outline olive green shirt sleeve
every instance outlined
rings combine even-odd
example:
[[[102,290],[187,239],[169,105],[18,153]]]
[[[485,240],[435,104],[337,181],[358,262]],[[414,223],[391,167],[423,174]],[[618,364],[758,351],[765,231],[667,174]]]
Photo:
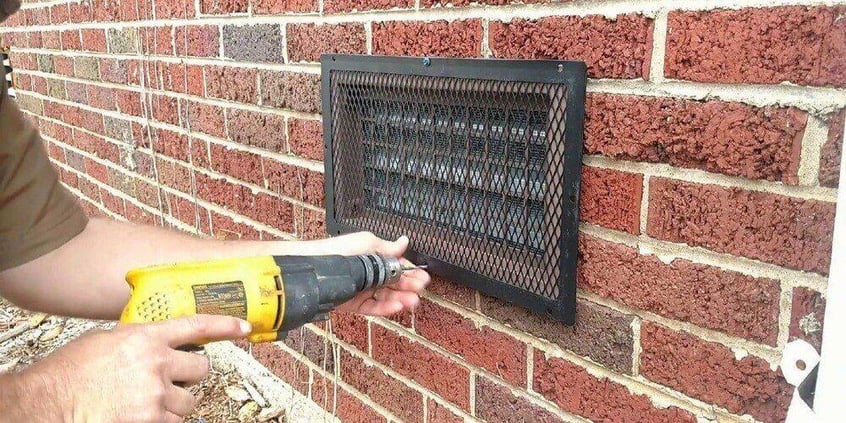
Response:
[[[0,72],[3,77],[0,101],[0,271],[26,263],[58,248],[83,231],[88,221],[84,212],[73,196],[59,181],[58,174],[49,160],[46,150],[35,126],[23,114],[14,100],[8,97],[4,71]]]

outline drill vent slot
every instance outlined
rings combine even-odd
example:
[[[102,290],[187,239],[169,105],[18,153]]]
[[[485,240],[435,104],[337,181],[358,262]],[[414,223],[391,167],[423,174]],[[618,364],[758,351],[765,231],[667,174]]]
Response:
[[[568,323],[574,323],[578,221],[578,201],[583,133],[585,66],[582,62],[427,59],[327,55],[322,58],[327,210],[327,229],[332,235],[366,229],[391,240],[404,233],[412,239],[411,260],[428,264],[431,272]]]

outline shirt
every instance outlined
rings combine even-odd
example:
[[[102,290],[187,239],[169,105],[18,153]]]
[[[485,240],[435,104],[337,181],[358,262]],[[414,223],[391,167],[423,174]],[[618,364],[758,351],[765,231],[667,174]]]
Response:
[[[80,233],[87,225],[87,217],[73,195],[59,181],[58,174],[49,160],[46,150],[37,130],[19,109],[16,102],[8,97],[5,79],[5,69],[2,74],[2,92],[0,96],[0,271],[26,263],[58,248]],[[0,0],[0,15],[5,11],[5,0]]]

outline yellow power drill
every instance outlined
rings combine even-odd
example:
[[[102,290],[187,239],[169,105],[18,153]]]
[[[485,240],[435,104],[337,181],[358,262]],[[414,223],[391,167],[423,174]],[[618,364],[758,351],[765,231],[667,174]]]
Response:
[[[283,338],[286,332],[309,322],[326,319],[330,311],[362,291],[396,281],[404,271],[424,267],[420,266],[405,267],[394,257],[370,254],[353,256],[328,255],[322,256],[263,256],[155,266],[130,271],[126,276],[132,295],[119,320],[125,323],[144,323],[197,314],[213,314],[234,316],[252,323],[253,333],[247,338],[254,343],[272,341]]]

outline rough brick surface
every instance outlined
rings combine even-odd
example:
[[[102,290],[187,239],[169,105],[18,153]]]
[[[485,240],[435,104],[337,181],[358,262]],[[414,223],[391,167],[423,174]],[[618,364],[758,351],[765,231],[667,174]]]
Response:
[[[792,301],[791,320],[789,328],[789,342],[798,339],[802,339],[808,342],[812,345],[819,351],[821,347],[823,324],[825,308],[825,300],[819,292],[806,288],[794,288],[792,292]]]
[[[478,328],[473,321],[428,300],[423,299],[415,312],[415,330],[422,336],[442,346],[449,351],[462,357],[473,364],[484,368],[516,386],[525,385],[526,375],[526,345],[510,336],[487,327]]]
[[[671,78],[705,82],[776,84],[785,81],[806,85],[846,87],[846,20],[841,18],[846,11],[844,7],[793,7],[753,8],[737,10],[689,11],[672,12],[669,16],[665,68],[665,75]]]
[[[177,55],[182,56],[215,57],[219,56],[219,32],[217,26],[207,25],[199,26],[181,26],[175,28],[174,37],[174,43]]]
[[[238,179],[258,185],[262,184],[263,177],[260,157],[252,153],[239,150],[234,150],[226,147],[213,144],[210,147],[211,167],[216,171],[223,174],[230,175]]]
[[[805,113],[795,109],[772,107],[758,108],[741,104],[718,101],[702,102],[670,98],[625,96],[596,93],[589,95],[586,104],[585,151],[590,154],[600,154],[619,159],[672,164],[680,167],[700,169],[730,175],[795,183],[799,164],[801,143],[807,118]]]
[[[579,201],[580,213],[580,220],[612,229],[636,234],[640,234],[640,211],[643,187],[643,176],[614,170],[589,167],[582,167],[581,197]]]
[[[368,331],[368,322],[363,316],[355,314],[339,312],[331,312],[331,318],[332,330],[335,335],[342,340],[354,346],[365,353],[369,352]]]
[[[75,57],[74,62],[74,75],[79,78],[93,80],[99,80],[99,63],[96,57]]]
[[[819,183],[823,186],[837,188],[839,179],[841,158],[844,138],[844,120],[846,120],[846,109],[842,109],[829,117],[829,129],[827,141],[822,148],[820,166]]]
[[[366,37],[364,25],[359,23],[333,24],[318,25],[314,24],[287,24],[288,52],[289,60],[293,62],[307,61],[314,62],[319,61],[321,53],[360,54],[366,53]]]
[[[525,398],[514,395],[508,387],[498,384],[483,376],[476,375],[476,416],[489,422],[508,421],[515,421],[537,423],[563,422],[563,419],[535,404]]]
[[[405,376],[421,384],[464,410],[469,410],[469,370],[423,345],[409,340],[381,326],[373,324],[371,328],[372,355],[375,359]]]
[[[774,346],[778,332],[778,321],[780,288],[777,280],[753,277],[679,259],[667,264],[655,257],[641,255],[633,248],[581,234],[578,286],[589,291],[642,310],[647,310],[666,317],[690,322],[703,327],[723,331],[733,335],[758,341]]]
[[[586,62],[589,76],[599,78],[648,78],[652,44],[652,20],[641,15],[619,15],[614,20],[596,15],[583,17],[549,17],[534,21],[522,19],[515,19],[507,23],[495,21],[490,23],[490,47],[495,57],[512,58],[539,59],[580,60]]]
[[[300,239],[307,240],[322,239],[327,237],[325,222],[325,213],[302,207],[300,207],[297,214],[298,218],[296,224],[296,233]]]
[[[464,418],[456,414],[446,407],[431,399],[427,399],[427,422],[438,423],[460,423],[464,422]]]
[[[313,160],[322,161],[324,157],[323,136],[322,125],[321,121],[293,119],[288,120],[288,142],[291,152],[297,155]]]
[[[219,137],[225,137],[226,128],[224,115],[224,111],[216,106],[203,103],[191,102],[182,102],[183,106],[187,108],[187,119],[189,126],[187,125],[192,131],[197,131]]]
[[[182,19],[194,16],[194,2],[189,0],[152,0],[151,3],[155,3],[155,16],[159,19]],[[152,15],[142,11],[140,14],[142,18],[152,18]]]
[[[736,414],[749,414],[757,419],[765,421],[783,421],[793,390],[778,372],[772,370],[767,362],[757,357],[747,356],[739,360],[729,348],[718,344],[706,342],[686,333],[676,332],[662,326],[646,322],[642,327],[641,340],[642,348],[640,372],[647,378],[708,402],[717,404]]]
[[[206,66],[203,70],[206,87],[206,92],[209,97],[219,98],[242,103],[254,104],[257,100],[257,84],[256,71],[253,69],[244,69],[231,67],[215,66]]]
[[[341,350],[341,376],[343,380],[404,420],[418,422],[422,421],[423,415],[423,399],[422,395],[385,373],[379,368],[366,364],[363,360]]]
[[[248,4],[248,0],[200,0],[200,10],[202,14],[222,14],[243,13],[247,11]]]
[[[332,347],[325,338],[306,327],[303,327],[289,331],[284,343],[293,350],[302,354],[319,367],[330,373],[334,373],[335,366],[334,353]]]
[[[650,236],[674,242],[681,242],[725,253],[735,254],[797,269],[822,273],[828,272],[830,258],[835,207],[833,203],[791,198],[769,193],[653,178],[650,183],[650,197],[647,232]]]
[[[414,0],[366,0],[362,1],[354,0],[324,0],[324,12],[331,13],[357,11],[378,10],[398,8],[406,9],[414,7]]]
[[[303,363],[298,361],[295,357],[271,343],[252,344],[252,354],[254,358],[276,375],[296,389],[300,392],[307,395],[309,391],[309,368]]]
[[[477,19],[459,21],[409,22],[386,22],[373,24],[373,53],[384,55],[460,57],[477,57],[481,55],[481,46],[482,32],[481,21]]]
[[[261,103],[266,106],[290,109],[311,113],[318,113],[320,109],[320,75],[290,72],[261,71],[259,75],[261,87]]]
[[[313,380],[311,392],[313,401],[320,405],[325,409],[336,416],[342,421],[357,422],[370,422],[374,423],[385,422],[386,418],[377,413],[360,399],[354,395],[342,385],[335,386],[334,381],[322,376],[315,372],[313,375]],[[337,388],[337,395],[334,393]]]
[[[228,25],[223,27],[223,53],[224,57],[240,61],[251,62],[266,62],[279,63],[283,62],[283,39],[280,25],[262,24],[242,26]]]
[[[252,0],[252,11],[256,14],[279,14],[291,12],[314,12],[318,10],[318,0]]]
[[[110,53],[127,54],[138,53],[138,30],[135,28],[125,28],[121,29],[113,28],[108,30],[108,45]]]
[[[632,362],[632,344],[633,336],[631,326],[633,316],[620,313],[599,305],[582,300],[577,301],[577,317],[575,326],[568,326],[533,313],[524,308],[512,305],[497,299],[482,295],[481,312],[517,329],[557,344],[563,348],[588,357],[618,372],[631,374]]]
[[[441,278],[436,275],[431,275],[431,280],[429,285],[427,285],[426,290],[450,301],[471,309],[475,309],[475,290],[452,281]]]
[[[574,364],[559,358],[547,358],[539,352],[534,355],[534,377],[533,384],[534,390],[556,404],[563,409],[596,421],[667,422],[696,422],[695,417],[686,411],[673,407],[661,409],[656,406],[644,395],[633,394],[625,387],[609,380],[593,376],[584,369]]]
[[[284,136],[285,126],[284,117],[275,114],[254,112],[240,109],[228,109],[227,116],[228,137],[232,140],[241,144],[257,146],[274,152],[283,153],[287,150]]]
[[[82,49],[87,51],[106,52],[107,48],[106,34],[103,29],[81,29]]]

